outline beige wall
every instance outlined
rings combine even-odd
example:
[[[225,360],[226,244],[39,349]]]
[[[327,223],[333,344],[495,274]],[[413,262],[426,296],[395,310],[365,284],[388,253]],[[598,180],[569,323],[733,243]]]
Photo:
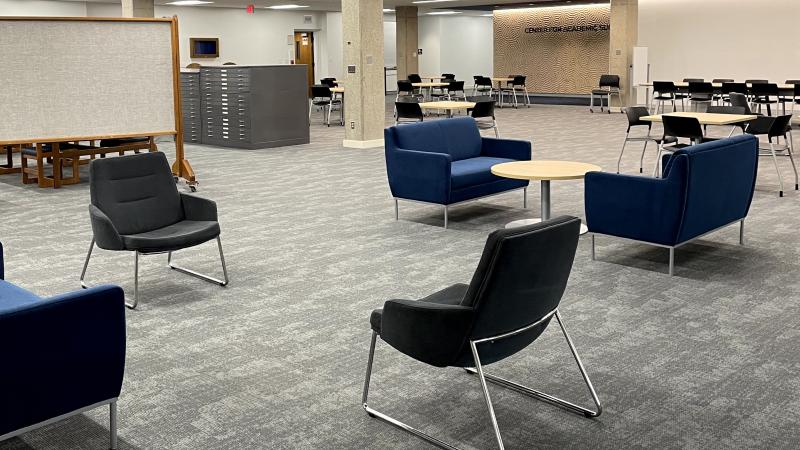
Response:
[[[537,8],[503,11],[496,11],[494,15],[494,74],[502,76],[509,74],[519,74],[528,76],[526,83],[529,92],[577,94],[586,94],[597,85],[600,75],[607,73],[609,66],[609,35],[610,7],[606,4]],[[606,25],[605,29],[594,31],[570,31],[534,30],[535,32],[525,32],[526,28],[583,26],[590,25]]]

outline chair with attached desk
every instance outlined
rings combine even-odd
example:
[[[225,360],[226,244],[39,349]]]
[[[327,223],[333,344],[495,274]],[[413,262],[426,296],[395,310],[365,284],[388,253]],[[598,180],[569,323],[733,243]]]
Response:
[[[523,206],[525,202],[528,181],[501,178],[491,174],[491,167],[499,163],[531,159],[531,143],[527,141],[482,137],[473,117],[461,117],[449,119],[389,127],[384,130],[386,167],[389,184],[395,203],[395,220],[399,219],[398,201],[402,199],[417,202],[444,206],[444,227],[448,226],[448,208],[457,204],[514,190],[523,190]]]
[[[640,120],[643,117],[649,115],[648,109],[643,106],[625,107],[625,111],[628,121],[628,125],[625,139],[618,158],[617,171],[619,174],[621,162],[626,146],[627,142],[644,142],[644,146],[640,158],[639,172],[643,174],[643,159],[649,142],[654,142],[659,147],[664,143],[668,144],[677,142],[677,138],[673,136],[664,136],[660,138],[651,135],[652,126],[652,122]],[[630,137],[631,130],[638,127],[647,127],[647,135]]]
[[[368,415],[399,427],[441,448],[451,449],[455,447],[378,411],[368,403],[371,378],[378,337],[390,346],[413,359],[434,367],[464,369],[467,373],[476,375],[481,387],[497,445],[502,449],[504,445],[487,385],[493,383],[529,397],[545,401],[587,418],[601,416],[602,405],[577,352],[565,328],[559,305],[567,285],[578,243],[580,220],[574,217],[563,216],[537,224],[493,231],[487,239],[480,259],[469,284],[456,284],[418,300],[389,300],[370,314],[371,338],[362,401],[362,406]],[[592,410],[485,372],[487,366],[502,361],[527,348],[544,333],[554,317],[597,409]]]
[[[600,98],[600,111],[603,112],[603,100],[605,97],[609,115],[611,112],[611,97],[616,95],[621,104],[621,98],[620,77],[617,75],[609,74],[605,74],[600,77],[598,84],[598,88],[594,89],[590,92],[590,112],[593,113],[594,101],[595,97]]]
[[[744,221],[748,214],[754,191],[758,166],[758,141],[754,136],[742,135],[680,149],[671,155],[665,165],[663,178],[654,178],[596,172],[587,173],[585,177],[585,199],[586,223],[592,236],[592,259],[595,259],[595,236],[606,235],[635,241],[669,249],[669,275],[674,275],[675,249],[695,239],[732,224],[739,223],[739,243],[744,244]]]
[[[0,372],[0,442],[92,409],[109,406],[110,432],[110,449],[117,449],[117,400],[120,395],[124,375],[126,340],[124,293],[118,286],[104,286],[43,298],[4,280],[3,248],[0,244],[0,343],[0,360],[5,365]],[[66,437],[58,438],[59,429],[53,428],[48,433],[50,442],[66,442]]]
[[[777,159],[777,155],[776,151],[785,151],[791,163],[795,177],[795,190],[799,190],[798,177],[798,173],[793,156],[793,141],[790,124],[792,118],[792,114],[774,117],[768,116],[761,116],[748,123],[745,133],[755,136],[766,136],[769,143],[769,153],[763,153],[759,152],[759,156],[771,156],[774,164],[779,181],[780,188],[779,195],[782,198],[784,194],[784,186]],[[783,148],[776,149],[776,144],[779,138],[783,138],[785,143]]]

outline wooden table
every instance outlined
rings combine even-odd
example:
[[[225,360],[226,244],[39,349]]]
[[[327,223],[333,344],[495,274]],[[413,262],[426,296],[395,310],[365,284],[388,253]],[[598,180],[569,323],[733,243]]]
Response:
[[[422,88],[428,88],[428,93],[427,97],[430,101],[432,89],[435,87],[444,87],[449,86],[449,83],[439,82],[422,82],[418,83],[412,83],[412,87]]]
[[[685,89],[689,87],[689,82],[679,81],[681,82],[673,82],[676,88]],[[777,84],[779,90],[794,90],[794,85],[792,84]],[[653,82],[648,82],[644,83],[640,83],[639,86],[646,87],[653,87]],[[711,83],[713,87],[718,89],[722,87],[723,83]],[[746,83],[749,88],[752,88],[752,83]]]
[[[498,164],[491,167],[491,171],[494,175],[506,178],[525,180],[539,180],[541,184],[541,218],[520,220],[514,221],[506,225],[506,228],[528,225],[550,219],[551,215],[550,190],[550,180],[562,180],[583,179],[587,172],[602,171],[602,168],[596,165],[582,162],[544,160],[542,161],[518,161]],[[588,228],[581,224],[581,234],[587,233]]]
[[[475,102],[459,101],[451,101],[443,101],[425,102],[419,103],[420,108],[424,110],[437,109],[441,109],[445,110],[448,118],[452,118],[454,110],[467,110],[475,107]]]
[[[711,113],[688,112],[675,112],[658,115],[650,115],[641,117],[641,120],[652,122],[663,122],[662,116],[687,117],[697,118],[701,125],[718,125],[722,126],[727,125],[733,125],[753,120],[759,116],[755,115],[745,115],[733,114]]]
[[[419,78],[424,79],[428,79],[432,81],[432,82],[435,80],[441,80],[445,78],[446,77],[440,76],[422,76]]]

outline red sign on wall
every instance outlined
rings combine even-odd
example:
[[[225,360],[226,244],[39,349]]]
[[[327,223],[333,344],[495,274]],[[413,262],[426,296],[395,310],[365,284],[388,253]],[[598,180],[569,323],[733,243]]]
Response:
[[[255,5],[253,4],[249,4],[246,9],[248,14],[254,14],[255,10]]]

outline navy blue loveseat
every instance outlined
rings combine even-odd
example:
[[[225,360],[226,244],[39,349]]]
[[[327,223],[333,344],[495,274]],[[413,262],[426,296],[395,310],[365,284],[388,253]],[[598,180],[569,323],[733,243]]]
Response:
[[[124,295],[122,288],[115,286],[102,286],[43,299],[3,279],[2,245],[0,245],[0,368],[0,442],[33,429],[102,405],[110,405],[110,425],[111,448],[116,448],[116,400],[120,393],[124,370],[126,341]]]
[[[531,159],[531,143],[527,141],[481,137],[474,118],[465,117],[394,126],[385,129],[385,155],[389,185],[395,201],[395,217],[399,218],[398,199],[444,205],[444,225],[447,229],[447,206],[516,189],[526,189],[529,181],[506,179],[491,174],[491,166],[506,162]]]
[[[743,244],[744,220],[748,213],[754,191],[758,164],[758,140],[752,136],[743,135],[732,138],[718,140],[682,149],[667,158],[662,179],[597,172],[587,173],[585,179],[586,224],[592,235],[592,257],[594,258],[594,242],[596,234],[616,236],[667,248],[670,252],[669,275],[674,273],[674,248],[735,222],[740,222],[740,243]]]

